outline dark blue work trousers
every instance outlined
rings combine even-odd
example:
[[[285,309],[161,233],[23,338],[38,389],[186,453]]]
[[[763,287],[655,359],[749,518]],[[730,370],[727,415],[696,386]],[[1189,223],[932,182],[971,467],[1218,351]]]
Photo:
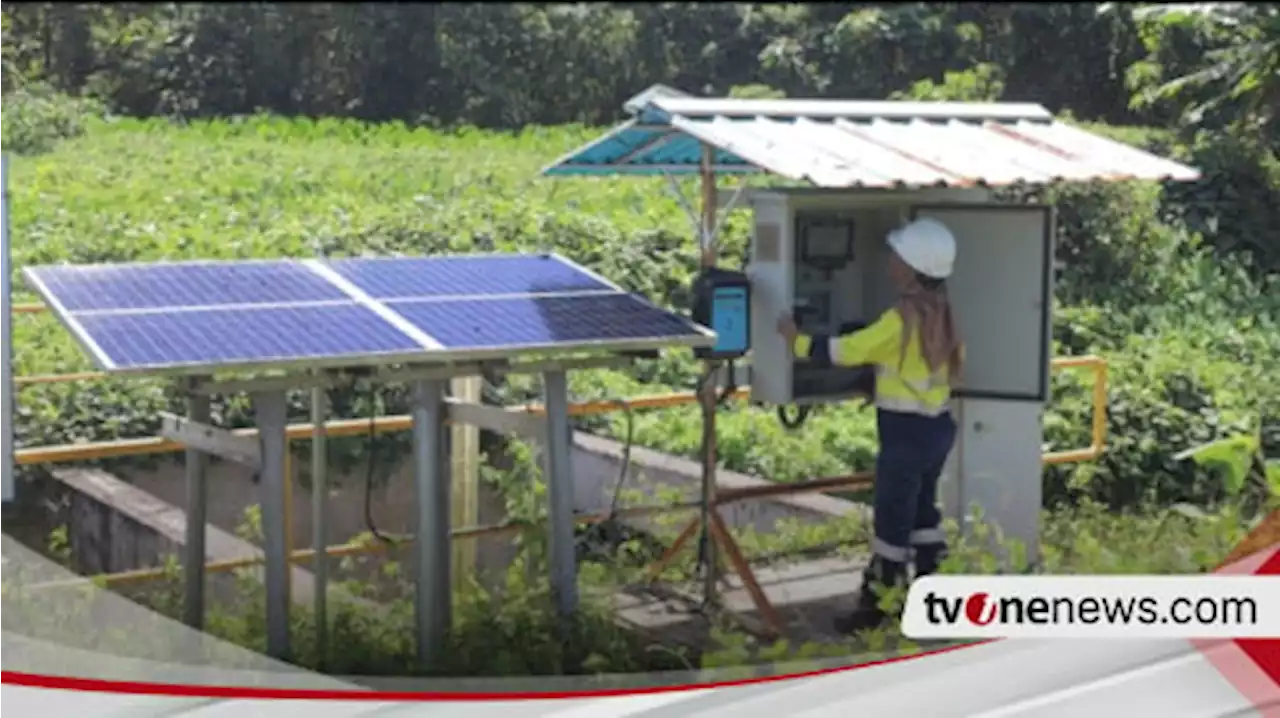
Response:
[[[957,427],[949,413],[934,417],[878,409],[877,421],[880,445],[874,488],[874,541],[871,551],[880,558],[896,564],[905,564],[914,556],[917,574],[933,573],[945,552],[945,535],[941,528],[941,514],[937,504],[938,483],[956,436]]]

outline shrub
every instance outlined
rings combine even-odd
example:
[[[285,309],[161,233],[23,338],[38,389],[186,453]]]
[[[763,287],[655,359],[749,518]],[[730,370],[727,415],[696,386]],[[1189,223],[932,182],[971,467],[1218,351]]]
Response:
[[[82,135],[91,118],[102,114],[102,105],[93,100],[66,95],[43,83],[28,83],[4,95],[3,142],[5,150],[20,154],[35,154],[49,151],[57,142]]]

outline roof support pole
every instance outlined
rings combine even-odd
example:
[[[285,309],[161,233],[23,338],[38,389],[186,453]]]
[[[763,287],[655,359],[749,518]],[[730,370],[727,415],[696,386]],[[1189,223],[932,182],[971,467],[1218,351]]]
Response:
[[[265,565],[267,642],[267,656],[287,661],[290,649],[289,603],[287,573],[290,569],[286,550],[285,489],[288,449],[286,431],[287,407],[284,391],[259,392],[252,396],[261,442],[261,518]]]
[[[720,361],[707,361],[699,395],[703,426],[701,449],[701,563],[704,574],[703,601],[706,606],[714,603],[716,596],[716,556],[714,535],[711,530],[716,493],[717,437],[716,427],[717,391]],[[700,235],[701,263],[704,269],[714,268],[717,260],[715,241],[718,208],[716,179],[713,167],[715,149],[705,143],[702,148],[701,175],[701,231]]]
[[[451,515],[446,428],[445,380],[432,379],[413,382],[412,390],[414,478],[417,503],[415,552],[416,568],[415,621],[418,660],[428,669],[438,660],[452,622],[451,545]]]
[[[185,542],[183,554],[184,596],[183,620],[186,625],[202,631],[205,612],[205,582],[207,503],[207,455],[198,448],[188,447],[185,452],[185,511],[186,515]],[[189,392],[187,399],[189,420],[204,425],[210,420],[211,409],[209,396]]]
[[[700,173],[701,183],[701,231],[700,244],[702,251],[702,265],[709,268],[715,266],[717,257],[715,250],[715,239],[717,220],[718,202],[714,158],[715,148],[703,143]]]
[[[576,612],[578,602],[574,504],[572,466],[572,440],[569,416],[567,377],[564,371],[548,371],[543,376],[547,425],[545,476],[548,488],[549,545],[551,586],[557,612],[563,619]]]

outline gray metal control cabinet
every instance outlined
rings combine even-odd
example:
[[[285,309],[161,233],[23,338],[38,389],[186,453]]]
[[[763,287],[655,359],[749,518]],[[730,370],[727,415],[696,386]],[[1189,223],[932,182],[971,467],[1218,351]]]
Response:
[[[832,334],[871,322],[897,301],[886,272],[888,232],[918,216],[934,217],[949,227],[957,239],[957,260],[947,287],[966,348],[966,369],[962,387],[955,392],[952,411],[961,429],[940,489],[948,515],[959,519],[974,505],[1007,536],[1023,541],[1034,557],[1041,500],[1042,413],[1048,394],[1052,283],[1053,217],[1049,206],[993,204],[988,190],[944,189],[904,192],[783,189],[756,192],[749,197],[754,216],[749,272],[752,282],[752,401],[780,405],[837,402],[854,396],[858,371],[844,368],[819,369],[796,361],[775,327],[780,316],[794,313],[802,332]]]

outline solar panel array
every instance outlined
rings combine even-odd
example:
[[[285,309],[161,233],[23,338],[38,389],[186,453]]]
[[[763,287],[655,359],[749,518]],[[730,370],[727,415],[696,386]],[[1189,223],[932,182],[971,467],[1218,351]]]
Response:
[[[319,260],[294,260],[37,267],[26,270],[27,280],[106,372],[199,374],[246,367],[343,366],[497,358],[521,352],[587,350],[621,351],[708,345],[715,337],[710,331],[633,295],[589,271],[555,255],[474,255],[464,256]]]

